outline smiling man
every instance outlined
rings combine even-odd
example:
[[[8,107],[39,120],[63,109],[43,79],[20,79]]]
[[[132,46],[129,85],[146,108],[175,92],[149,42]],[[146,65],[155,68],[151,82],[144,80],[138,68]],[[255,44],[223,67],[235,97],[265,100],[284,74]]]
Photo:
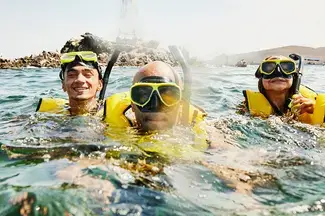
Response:
[[[90,51],[84,51],[80,52],[74,52],[66,53],[61,56],[61,70],[59,75],[62,83],[62,90],[68,94],[68,105],[64,99],[41,99],[37,111],[44,112],[62,113],[63,112],[72,115],[97,114],[101,107],[97,100],[96,96],[97,92],[101,90],[103,85],[101,69],[97,61],[97,55]]]
[[[94,111],[97,111],[98,107],[96,96],[96,93],[102,89],[102,78],[101,71],[97,62],[97,54],[90,52],[77,52],[75,53],[70,53],[66,54],[61,57],[62,69],[60,75],[62,82],[62,89],[68,94],[69,100],[70,111],[71,115],[75,115],[82,114]]]

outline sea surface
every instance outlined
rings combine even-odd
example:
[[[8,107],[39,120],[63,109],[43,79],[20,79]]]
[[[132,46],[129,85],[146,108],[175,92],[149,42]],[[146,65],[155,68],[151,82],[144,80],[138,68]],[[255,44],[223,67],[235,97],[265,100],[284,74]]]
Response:
[[[257,66],[249,66],[245,68],[227,67],[203,68],[193,68],[192,102],[208,112],[207,122],[226,138],[226,146],[215,150],[196,148],[193,132],[188,128],[177,127],[164,133],[141,136],[132,129],[120,130],[111,129],[96,117],[73,117],[35,112],[39,99],[46,97],[66,98],[59,79],[59,69],[35,68],[0,70],[0,215],[71,215],[295,215],[322,215],[325,208],[325,133],[324,129],[273,116],[267,120],[236,114],[236,107],[243,99],[242,91],[246,89],[257,90],[257,80],[254,75]],[[107,91],[107,96],[117,92],[127,91],[131,84],[132,76],[137,72],[137,67],[113,67]],[[305,66],[302,83],[320,93],[325,92],[325,66]]]

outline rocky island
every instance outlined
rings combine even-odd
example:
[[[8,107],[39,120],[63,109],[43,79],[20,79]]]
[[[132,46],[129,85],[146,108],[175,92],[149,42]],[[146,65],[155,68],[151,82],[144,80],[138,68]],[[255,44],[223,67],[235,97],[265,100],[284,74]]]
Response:
[[[90,50],[98,54],[99,64],[106,64],[113,52],[118,42],[123,43],[117,39],[117,42],[107,41],[90,33],[85,33],[79,38],[74,38],[67,41],[61,49],[60,52],[52,52],[44,51],[38,55],[32,55],[14,59],[13,60],[0,58],[0,69],[28,67],[44,67],[55,68],[60,66],[60,54],[73,51],[88,51]],[[173,66],[177,64],[169,51],[165,49],[159,48],[159,42],[153,40],[146,42],[141,40],[132,41],[132,46],[126,51],[122,51],[115,65],[120,66],[143,66],[149,62],[158,60],[163,61]]]
[[[117,38],[116,41],[108,41],[90,33],[85,33],[79,37],[68,40],[62,47],[60,51],[51,52],[45,51],[37,55],[32,55],[14,59],[5,59],[0,57],[0,69],[18,68],[27,67],[41,67],[56,68],[60,66],[60,57],[62,53],[74,51],[92,51],[98,54],[99,64],[106,65],[117,45],[122,44],[132,45],[128,50],[121,53],[115,65],[118,66],[143,66],[149,62],[158,60],[163,61],[173,66],[177,66],[177,63],[168,49],[159,48],[159,42],[155,40],[145,41],[137,38],[125,39]],[[189,53],[185,48],[181,48],[184,56],[188,63],[193,66],[202,66],[213,65],[211,66],[225,65],[241,67],[245,67],[249,64],[258,64],[266,57],[270,55],[283,55],[287,56],[292,53],[296,53],[305,57],[305,64],[316,64],[325,65],[325,47],[314,48],[299,46],[287,46],[257,51],[246,53],[231,55],[224,55],[217,56],[210,60],[204,61],[201,60],[196,57],[190,57]]]

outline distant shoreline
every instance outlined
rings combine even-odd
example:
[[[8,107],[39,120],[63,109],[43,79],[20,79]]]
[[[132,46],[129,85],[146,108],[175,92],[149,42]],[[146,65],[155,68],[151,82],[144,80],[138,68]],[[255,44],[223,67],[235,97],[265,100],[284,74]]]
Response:
[[[234,65],[243,58],[249,65],[259,64],[262,60],[268,56],[273,55],[281,55],[288,56],[292,53],[295,53],[301,55],[306,59],[305,64],[323,65],[325,62],[325,47],[314,48],[310,47],[300,46],[282,46],[284,47],[279,47],[271,49],[267,49],[263,50],[244,53],[240,54],[228,55],[223,54],[216,57],[209,61],[210,64],[221,65]]]
[[[215,57],[211,60],[203,61],[193,58],[188,60],[191,65],[200,66],[209,65],[216,66],[225,65],[234,66],[242,59],[246,61],[248,65],[257,65],[266,57],[272,55],[282,55],[287,56],[292,53],[296,53],[305,57],[305,65],[325,65],[325,47],[316,48],[301,46],[285,46],[276,48],[250,52],[240,54],[228,55],[223,54]],[[155,41],[150,44],[153,47],[145,47],[141,45],[132,50],[127,53],[121,53],[119,59],[116,63],[116,66],[131,66],[140,67],[151,61],[160,60],[174,66],[177,64],[168,51],[157,48],[160,43]],[[0,57],[0,69],[23,68],[29,67],[44,68],[60,68],[60,52],[54,52],[44,51],[37,55],[33,55],[12,59],[8,59]],[[99,64],[106,65],[112,53],[114,42],[107,42],[89,33],[85,33],[84,38],[77,41],[74,39],[67,41],[63,48],[60,50],[66,52],[80,50],[92,50],[99,53]],[[86,37],[87,41],[83,42]],[[89,40],[93,40],[90,43]]]

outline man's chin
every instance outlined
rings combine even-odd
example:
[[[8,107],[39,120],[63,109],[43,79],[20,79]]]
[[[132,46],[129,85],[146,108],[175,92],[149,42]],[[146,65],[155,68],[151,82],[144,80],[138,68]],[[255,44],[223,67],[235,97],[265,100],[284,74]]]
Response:
[[[290,89],[286,87],[288,86],[277,86],[271,89],[274,91],[280,92],[289,90]]]
[[[72,99],[79,101],[83,101],[91,99],[92,98],[88,95],[77,95],[71,98],[74,98]]]

